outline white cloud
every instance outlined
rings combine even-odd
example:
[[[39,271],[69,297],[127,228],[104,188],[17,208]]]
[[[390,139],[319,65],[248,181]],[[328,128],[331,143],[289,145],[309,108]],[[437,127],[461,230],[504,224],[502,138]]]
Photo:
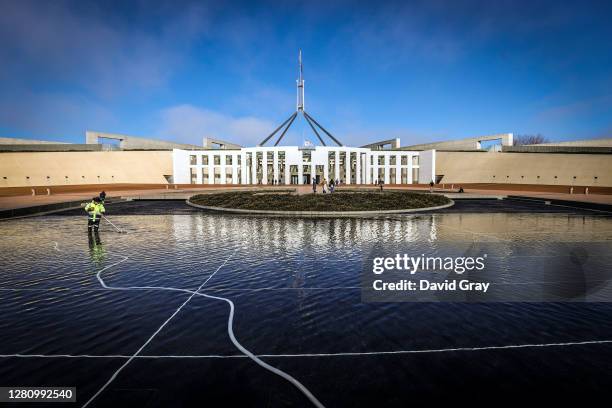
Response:
[[[203,137],[212,137],[244,145],[255,145],[266,137],[274,128],[273,122],[250,116],[238,117],[231,116],[211,110],[187,104],[166,108],[161,113],[157,134],[169,140],[174,140],[186,143],[201,144]]]

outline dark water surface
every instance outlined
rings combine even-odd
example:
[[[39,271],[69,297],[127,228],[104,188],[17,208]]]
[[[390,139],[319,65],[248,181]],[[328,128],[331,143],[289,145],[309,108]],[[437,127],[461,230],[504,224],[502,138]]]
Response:
[[[612,218],[573,213],[458,212],[377,219],[286,219],[208,215],[177,204],[139,203],[140,211],[126,204],[117,205],[112,221],[130,233],[120,235],[104,224],[98,242],[87,239],[84,218],[74,213],[0,222],[0,355],[0,386],[77,386],[78,407],[84,403],[133,355],[191,294],[153,289],[127,291],[104,289],[96,277],[98,270],[109,287],[154,286],[194,290],[212,276],[200,292],[231,299],[235,303],[234,333],[240,342],[264,361],[294,376],[328,407],[407,406],[421,400],[460,399],[486,395],[518,397],[532,393],[560,397],[571,394],[590,398],[611,393],[612,343],[482,350],[436,351],[457,348],[604,341],[612,341],[612,303],[362,303],[360,289],[363,260],[375,246],[394,245],[434,250],[464,243],[511,243],[513,250],[537,251],[558,262],[571,262],[566,249],[578,244],[605,251],[612,241]],[[145,347],[141,355],[154,357],[134,359],[90,406],[127,406],[150,407],[183,406],[309,406],[308,400],[291,384],[243,357],[230,341],[227,330],[229,307],[225,301],[194,296]],[[594,267],[609,273],[610,254],[590,252]],[[378,352],[419,351],[424,353],[377,354]],[[500,264],[500,274],[511,269]],[[513,260],[520,265],[525,257]]]

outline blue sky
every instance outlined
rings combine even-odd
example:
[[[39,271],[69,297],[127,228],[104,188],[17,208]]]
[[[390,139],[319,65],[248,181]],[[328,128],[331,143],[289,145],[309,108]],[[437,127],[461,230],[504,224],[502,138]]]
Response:
[[[348,146],[399,136],[403,145],[495,133],[542,134],[552,141],[612,136],[612,8],[610,2],[496,1],[350,2],[338,1],[204,2],[150,1],[116,2],[0,0],[0,136],[34,138],[83,143],[85,129],[145,136],[200,144],[203,135],[232,140],[248,145],[257,143],[294,111],[298,48],[303,50],[307,111]],[[286,142],[294,144],[313,139],[304,122],[299,120]]]

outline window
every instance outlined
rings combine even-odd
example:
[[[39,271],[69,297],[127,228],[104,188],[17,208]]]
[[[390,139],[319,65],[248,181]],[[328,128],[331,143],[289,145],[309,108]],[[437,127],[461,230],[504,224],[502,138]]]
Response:
[[[190,184],[196,184],[197,177],[196,173],[196,169],[194,168],[190,168]],[[194,155],[193,157],[195,157]]]
[[[220,165],[220,155],[214,155],[214,165]]]
[[[197,163],[197,156],[195,155],[190,155],[190,165],[196,165]]]
[[[202,158],[202,164],[205,166],[209,165],[208,164],[208,155],[203,155]]]
[[[413,184],[418,184],[419,180],[419,169],[417,168],[413,168],[412,171],[412,180]]]
[[[233,159],[231,155],[227,155],[226,158],[226,165],[232,165],[232,159]]]
[[[404,155],[402,155],[401,158],[401,165],[408,165],[408,156]]]
[[[406,168],[402,168],[401,171],[401,183],[404,184],[408,184],[408,169]]]
[[[390,156],[390,165],[396,165],[396,156]]]
[[[418,166],[419,164],[419,157],[418,155],[416,156],[412,156],[412,165],[414,166]]]
[[[384,165],[385,163],[385,156],[381,155],[382,156],[378,156],[378,165]]]
[[[217,168],[215,168],[214,171],[214,184],[220,184],[221,180],[221,169]]]

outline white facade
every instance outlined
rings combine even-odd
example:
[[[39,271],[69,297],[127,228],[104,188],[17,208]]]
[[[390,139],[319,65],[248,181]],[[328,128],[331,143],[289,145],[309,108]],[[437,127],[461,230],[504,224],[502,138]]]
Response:
[[[231,184],[238,185],[261,184],[265,185],[282,184],[311,184],[314,178],[319,183],[324,179],[328,181],[332,179],[337,180],[344,184],[375,184],[380,179],[386,184],[427,184],[431,181],[435,181],[435,151],[372,150],[367,148],[317,146],[311,148],[292,146],[279,146],[275,147],[253,147],[230,150],[213,149],[209,150],[191,150],[173,149],[173,160],[174,184]]]

